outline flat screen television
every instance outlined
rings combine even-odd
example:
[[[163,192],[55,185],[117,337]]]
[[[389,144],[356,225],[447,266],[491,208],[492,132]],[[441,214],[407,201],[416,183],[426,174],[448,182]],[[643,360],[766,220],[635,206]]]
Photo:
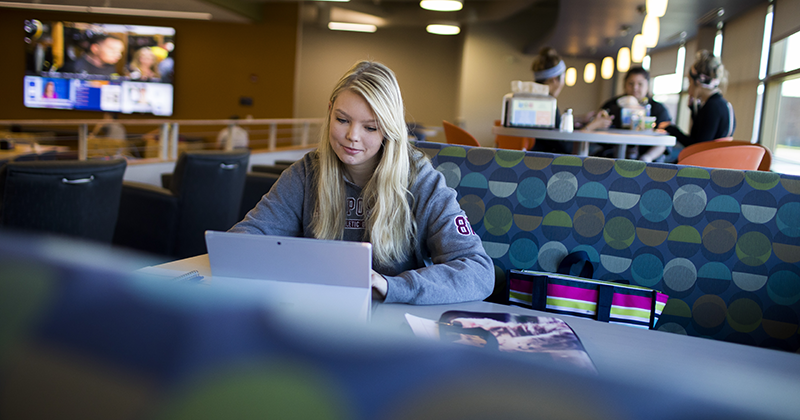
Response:
[[[170,116],[173,112],[173,100],[175,29],[168,27],[72,22],[66,21],[41,21],[32,19],[24,21],[24,41],[26,45],[26,69],[24,79],[24,106],[32,108],[50,108],[129,113],[149,113],[160,116]]]

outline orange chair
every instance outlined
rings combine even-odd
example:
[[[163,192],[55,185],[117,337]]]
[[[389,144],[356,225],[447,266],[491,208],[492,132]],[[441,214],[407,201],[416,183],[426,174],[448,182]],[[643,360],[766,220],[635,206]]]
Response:
[[[726,147],[720,147],[699,151],[679,161],[678,164],[683,165],[730,169],[747,170],[755,170],[759,168],[766,152],[765,148],[758,145],[747,144],[749,145],[733,145]]]
[[[767,148],[759,144],[754,144],[747,141],[738,141],[730,140],[730,138],[724,138],[712,141],[697,143],[687,147],[681,151],[678,157],[678,164],[682,164],[685,159],[694,154],[702,151],[733,146],[755,146],[763,148],[765,152],[757,170],[762,171],[769,171],[771,167],[772,157],[771,151]]]
[[[447,143],[452,144],[480,147],[480,143],[469,133],[461,128],[448,122],[443,120],[443,125]]]
[[[495,140],[495,147],[501,149],[507,149],[528,151],[532,150],[535,143],[535,138],[521,137],[501,135],[496,135]],[[494,126],[501,126],[501,120],[494,120]]]

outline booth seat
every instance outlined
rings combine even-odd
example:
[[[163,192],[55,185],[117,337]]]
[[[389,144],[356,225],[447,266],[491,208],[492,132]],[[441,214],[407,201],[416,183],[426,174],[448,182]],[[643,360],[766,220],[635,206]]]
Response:
[[[431,158],[434,167],[445,175],[448,185],[456,190],[459,202],[496,267],[496,288],[489,300],[507,304],[506,276],[509,269],[556,271],[559,261],[571,251],[586,250],[594,267],[594,278],[654,288],[671,296],[657,325],[658,330],[796,352],[800,349],[800,265],[800,177],[768,172],[717,169],[621,160],[419,142],[415,144]]]

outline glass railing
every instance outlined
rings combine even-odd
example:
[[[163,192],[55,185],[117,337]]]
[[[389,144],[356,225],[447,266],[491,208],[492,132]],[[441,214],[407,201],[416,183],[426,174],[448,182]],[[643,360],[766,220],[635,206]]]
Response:
[[[260,151],[267,152],[287,149],[313,147],[317,142],[323,119],[299,119],[173,120],[151,119],[131,120],[109,119],[75,120],[0,120],[0,160],[76,159],[81,160],[110,157],[124,157],[130,160],[176,160],[180,152],[188,150],[228,150],[238,147],[247,147],[256,152]]]

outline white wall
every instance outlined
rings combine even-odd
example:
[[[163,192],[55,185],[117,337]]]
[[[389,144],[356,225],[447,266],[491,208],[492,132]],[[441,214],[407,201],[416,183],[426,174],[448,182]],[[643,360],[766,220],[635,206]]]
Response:
[[[381,28],[375,33],[353,33],[332,31],[306,23],[303,27],[297,82],[297,92],[295,117],[324,117],[329,96],[338,79],[358,60],[369,59],[384,63],[394,71],[402,90],[406,108],[406,119],[429,126],[441,126],[441,120],[455,120],[458,83],[463,36],[440,36],[428,34],[423,27],[405,28]],[[430,139],[444,142],[443,134]]]

